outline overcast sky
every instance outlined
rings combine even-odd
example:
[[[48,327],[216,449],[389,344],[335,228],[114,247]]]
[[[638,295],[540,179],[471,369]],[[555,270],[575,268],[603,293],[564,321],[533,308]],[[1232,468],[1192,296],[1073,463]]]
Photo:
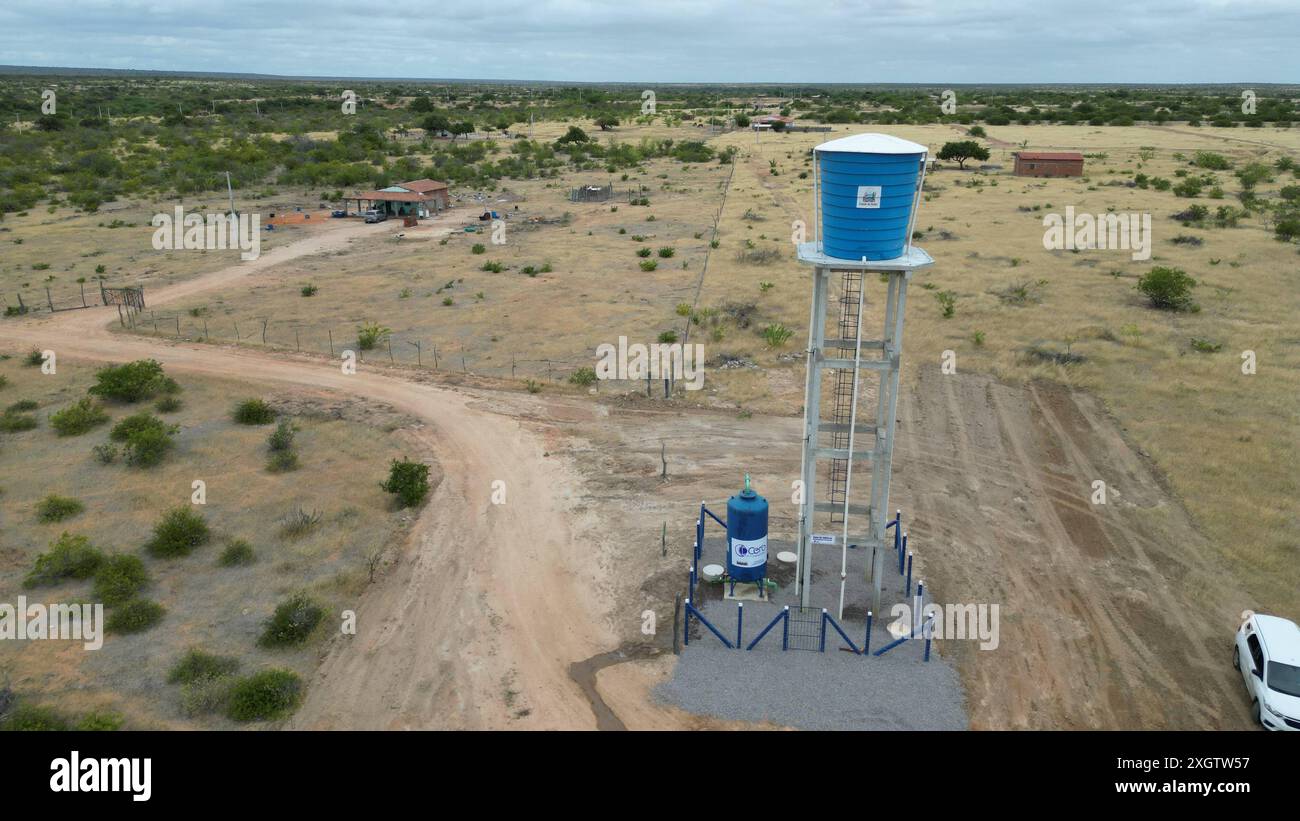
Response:
[[[1300,0],[1026,0],[1022,2],[961,0],[548,0],[313,0],[3,0],[0,4],[0,64],[261,73],[289,75],[627,82],[1084,83],[1300,82]]]

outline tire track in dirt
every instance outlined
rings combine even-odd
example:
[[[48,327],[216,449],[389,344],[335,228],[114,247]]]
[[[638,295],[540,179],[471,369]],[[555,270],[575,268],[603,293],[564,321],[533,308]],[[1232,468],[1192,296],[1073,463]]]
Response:
[[[939,602],[996,602],[1002,605],[1001,648],[985,652],[964,641],[941,641],[942,652],[954,655],[966,683],[973,728],[1142,728],[1249,727],[1249,718],[1233,693],[1230,671],[1209,648],[1214,640],[1228,647],[1233,624],[1220,625],[1188,586],[1211,576],[1211,567],[1188,556],[1188,577],[1177,584],[1161,577],[1164,555],[1183,547],[1192,553],[1207,546],[1184,514],[1091,398],[1052,384],[1019,388],[974,375],[941,376],[936,369],[922,369],[900,405],[901,444],[907,459],[895,474],[896,493],[905,508],[909,495],[917,513],[910,528]],[[1087,500],[1094,477],[1117,481],[1116,495],[1100,517]]]

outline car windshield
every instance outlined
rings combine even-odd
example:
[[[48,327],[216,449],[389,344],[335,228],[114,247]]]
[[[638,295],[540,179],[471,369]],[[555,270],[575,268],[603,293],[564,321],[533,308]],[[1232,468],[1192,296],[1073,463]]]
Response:
[[[1300,697],[1300,667],[1289,665],[1274,661],[1269,661],[1267,683],[1269,688],[1287,695]]]

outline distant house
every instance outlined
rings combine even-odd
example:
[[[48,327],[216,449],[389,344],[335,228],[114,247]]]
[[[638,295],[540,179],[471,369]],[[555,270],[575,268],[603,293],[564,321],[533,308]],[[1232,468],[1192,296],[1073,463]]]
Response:
[[[1021,151],[1014,154],[1015,160],[1014,175],[1019,176],[1044,177],[1079,177],[1083,175],[1084,155],[1076,152],[1051,152]]]
[[[355,211],[381,210],[391,217],[412,216],[424,218],[449,207],[449,186],[445,183],[429,179],[421,179],[367,192],[358,192],[344,199],[345,211],[350,201],[355,201]]]
[[[794,117],[768,114],[770,115],[762,115],[751,118],[751,128],[755,130],[765,130],[774,128],[786,128],[794,123]],[[779,126],[775,125],[780,122]]]

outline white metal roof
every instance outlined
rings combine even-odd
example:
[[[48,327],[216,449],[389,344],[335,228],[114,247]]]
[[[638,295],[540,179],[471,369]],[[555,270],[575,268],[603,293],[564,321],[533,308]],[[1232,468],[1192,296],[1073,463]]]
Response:
[[[823,143],[816,147],[815,151],[881,154],[911,154],[928,153],[928,147],[890,135],[878,133],[863,133],[840,138]]]

